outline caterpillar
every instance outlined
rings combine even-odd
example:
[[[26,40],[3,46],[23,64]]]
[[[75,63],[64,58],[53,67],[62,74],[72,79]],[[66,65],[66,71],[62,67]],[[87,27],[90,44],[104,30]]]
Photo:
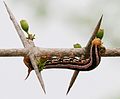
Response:
[[[54,68],[69,69],[83,71],[88,71],[93,69],[97,67],[99,64],[101,60],[100,52],[100,48],[102,44],[101,40],[99,38],[95,38],[92,42],[90,50],[90,54],[89,58],[82,60],[81,61],[80,57],[76,57],[72,58],[66,57],[65,59],[65,56],[62,60],[60,57],[60,59],[56,57],[56,59],[54,56],[53,60],[50,61],[49,59],[47,63],[46,61],[45,68],[45,69]],[[54,66],[55,65],[57,66]]]

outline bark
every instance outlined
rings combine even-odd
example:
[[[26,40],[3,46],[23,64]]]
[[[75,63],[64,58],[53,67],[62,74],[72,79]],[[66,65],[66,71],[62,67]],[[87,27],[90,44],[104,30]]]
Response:
[[[76,48],[78,49],[74,48],[47,48],[33,47],[34,48],[26,49],[28,48],[13,49],[0,49],[0,57],[23,57],[29,54],[29,50],[31,50],[32,53],[35,53],[35,56],[39,57],[43,56],[47,56],[49,57],[53,56],[57,56],[61,55],[59,56],[64,57],[64,55],[73,56],[80,56],[85,54],[85,49],[83,48]],[[106,52],[101,55],[103,57],[120,57],[120,48],[112,48],[110,49],[106,49]]]

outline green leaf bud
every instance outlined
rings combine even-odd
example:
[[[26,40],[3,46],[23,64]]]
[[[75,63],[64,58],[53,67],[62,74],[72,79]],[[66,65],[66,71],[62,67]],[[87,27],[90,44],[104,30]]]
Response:
[[[28,33],[29,26],[26,20],[22,20],[21,19],[20,24],[23,30],[27,33]]]
[[[102,39],[104,35],[104,29],[99,29],[97,35],[96,33],[96,37]]]
[[[81,45],[78,43],[77,43],[73,45],[75,49],[76,48],[81,48]]]

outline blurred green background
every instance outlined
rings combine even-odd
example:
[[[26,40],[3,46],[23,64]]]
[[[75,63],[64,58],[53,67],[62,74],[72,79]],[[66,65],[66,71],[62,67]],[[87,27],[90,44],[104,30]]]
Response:
[[[120,47],[120,37],[119,33],[120,29],[120,1],[118,0],[59,0],[6,0],[6,2],[16,17],[19,22],[22,19],[26,19],[30,25],[30,31],[36,34],[35,45],[41,47],[50,47],[71,48],[76,43],[80,43],[83,47],[87,43],[101,15],[103,14],[103,19],[101,27],[105,29],[105,34],[103,39],[104,45],[108,48],[113,48]],[[19,98],[17,99],[25,98],[34,99],[32,98],[40,99],[38,98],[45,99],[51,99],[49,98],[58,99],[71,99],[75,98],[86,99],[120,99],[120,81],[119,77],[120,73],[120,58],[116,57],[112,58],[102,58],[102,61],[99,67],[94,70],[89,72],[82,72],[79,76],[70,92],[67,97],[65,94],[67,90],[68,84],[72,75],[73,71],[69,70],[46,70],[41,74],[43,74],[47,92],[47,95],[44,95],[41,90],[38,82],[35,76],[32,72],[27,81],[23,81],[27,71],[21,59],[23,58],[0,58],[0,63],[2,64],[2,68],[0,71],[1,83],[0,88],[0,98],[5,99],[14,99]],[[1,24],[0,22],[1,30],[0,28],[1,35],[0,40],[1,38],[0,48],[19,48],[23,47],[15,30],[9,18],[2,1],[0,1],[0,18]],[[6,73],[4,70],[7,70],[7,75]]]

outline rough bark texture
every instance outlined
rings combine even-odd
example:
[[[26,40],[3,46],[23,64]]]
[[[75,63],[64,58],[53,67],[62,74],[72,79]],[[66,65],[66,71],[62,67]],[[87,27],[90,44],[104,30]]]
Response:
[[[14,56],[18,57],[21,56],[22,57],[26,55],[27,55],[28,51],[29,50],[23,49],[0,49],[0,57],[16,57]]]
[[[41,57],[42,56],[46,56],[50,57],[54,55],[55,56],[59,56],[59,54],[62,58],[64,55],[73,56],[80,56],[85,54],[85,49],[83,48],[76,48],[78,49],[72,48],[47,48],[33,47],[34,48],[30,48],[31,52],[35,54],[35,56]],[[19,49],[0,49],[0,57],[18,57],[16,56],[20,57],[24,57],[24,56],[29,54],[29,49],[25,48],[21,48]],[[106,52],[101,55],[103,57],[120,57],[120,48],[112,48],[110,49],[106,49]]]

